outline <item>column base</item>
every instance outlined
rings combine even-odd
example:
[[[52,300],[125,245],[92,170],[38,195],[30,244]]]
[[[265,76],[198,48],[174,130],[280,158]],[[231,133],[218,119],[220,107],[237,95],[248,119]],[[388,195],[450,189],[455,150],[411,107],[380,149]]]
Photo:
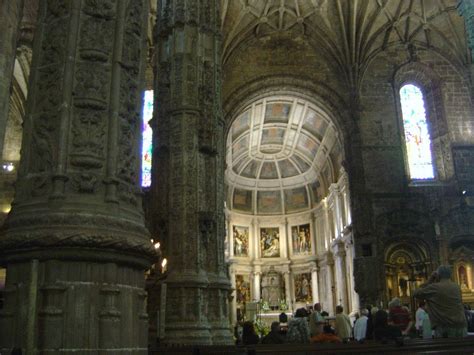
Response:
[[[45,260],[38,262],[27,261],[7,264],[6,297],[4,307],[0,314],[0,349],[7,349],[6,354],[14,347],[35,349],[42,354],[57,354],[60,348],[60,353],[147,354],[147,329],[148,319],[145,306],[146,296],[144,289],[144,273],[141,269],[109,262],[105,263],[85,261]],[[36,279],[37,283],[30,282]]]

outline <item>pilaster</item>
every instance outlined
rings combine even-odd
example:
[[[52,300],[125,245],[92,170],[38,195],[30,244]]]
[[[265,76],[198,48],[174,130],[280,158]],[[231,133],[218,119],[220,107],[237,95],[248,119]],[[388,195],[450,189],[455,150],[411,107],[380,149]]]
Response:
[[[254,301],[258,302],[261,298],[261,291],[260,293],[261,287],[261,269],[259,265],[256,265],[253,274],[253,284],[254,282],[253,289],[253,301]]]
[[[294,300],[292,296],[291,285],[290,271],[289,269],[285,269],[283,272],[284,279],[285,285],[285,292],[286,302],[289,308],[289,311],[292,311],[294,302]]]
[[[318,272],[319,270],[316,264],[317,263],[312,263],[311,268],[311,278],[313,305],[314,303],[318,303],[320,302],[319,293],[318,276]]]
[[[346,272],[347,274],[346,265],[346,254],[343,242],[339,242],[334,245],[335,252],[334,254],[336,258],[336,263],[335,261],[336,269],[336,281],[337,287],[338,301],[347,311],[348,307],[348,298],[347,291]]]

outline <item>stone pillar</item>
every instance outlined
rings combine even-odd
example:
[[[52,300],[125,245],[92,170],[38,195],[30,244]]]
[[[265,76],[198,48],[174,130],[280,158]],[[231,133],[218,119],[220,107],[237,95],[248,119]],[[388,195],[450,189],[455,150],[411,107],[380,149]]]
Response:
[[[315,226],[314,233],[315,231],[316,250],[315,249],[316,255],[322,255],[326,250],[326,240],[325,223],[325,219],[326,213],[323,204],[316,212],[314,218],[314,224]]]
[[[168,293],[166,308],[166,335],[163,341],[168,344],[232,344],[232,335],[226,310],[231,285],[227,273],[224,255],[225,230],[224,225],[224,125],[221,106],[220,0],[189,1],[170,0],[159,2],[155,47],[155,111],[152,123],[154,130],[154,142],[152,195],[155,202],[152,228],[163,241],[164,252],[169,258],[167,285]]]
[[[253,274],[253,280],[254,284],[253,287],[254,291],[253,293],[254,297],[253,301],[257,301],[258,302],[261,298],[261,291],[260,293],[261,287],[261,274],[260,267],[258,267],[258,268]]]
[[[317,227],[315,213],[311,211],[310,216],[310,226],[311,236],[310,234],[311,240],[311,254],[316,256],[319,251],[319,246],[317,246]],[[291,243],[291,232],[290,230],[289,237],[289,243]]]
[[[335,245],[335,251],[336,261],[335,265],[336,273],[336,279],[337,291],[338,297],[337,302],[341,304],[346,311],[348,308],[347,284],[346,279],[346,272],[347,274],[345,258],[346,258],[346,253],[344,249],[344,243],[340,242]]]
[[[448,265],[449,263],[449,239],[442,235],[441,233],[441,229],[439,224],[436,220],[434,227],[437,243],[438,241],[438,256],[440,264],[444,265]]]
[[[449,264],[449,240],[448,240],[444,238],[437,238],[438,243],[439,257],[440,264],[447,265]]]
[[[289,249],[292,242],[291,237],[291,228],[288,222],[288,219],[285,218],[284,224],[282,224],[283,228],[280,228],[281,233],[280,234],[280,257],[289,260],[290,256],[290,251]]]
[[[7,266],[7,300],[0,319],[0,352],[6,351],[15,346],[24,348],[26,339],[34,339],[29,345],[42,353],[48,349],[60,349],[63,354],[98,352],[102,354],[147,354],[148,318],[146,312],[145,271],[156,256],[144,224],[139,173],[140,160],[141,96],[146,50],[148,0],[128,1],[41,1],[35,39],[21,159],[14,203],[0,237],[0,262]],[[37,268],[31,269],[32,260],[37,260]],[[36,293],[31,287],[36,278]],[[26,305],[35,305],[26,312]]]
[[[228,218],[227,221],[227,228],[228,234],[227,232],[228,244],[229,246],[227,252],[227,253],[231,259],[232,258],[234,257],[234,241],[233,224],[231,218]]]
[[[317,264],[313,264],[311,268],[311,277],[312,291],[313,305],[314,303],[318,303],[320,302],[319,295],[318,274],[318,269],[316,265]]]
[[[330,207],[328,202],[325,198],[324,205],[324,221],[325,241],[325,247],[326,251],[328,251],[330,247],[331,243],[333,239],[334,230],[332,222],[332,220],[329,213]]]
[[[237,323],[237,295],[235,274],[235,270],[232,264],[230,267],[230,274],[231,286],[234,291],[234,295],[232,299],[230,317],[231,324],[234,325]]]
[[[22,18],[23,6],[23,0],[0,0],[0,152],[3,152],[3,146],[7,121],[9,112],[10,89],[12,84],[13,76],[13,71],[16,53],[17,43],[19,35],[20,22]]]
[[[328,301],[330,302],[324,306],[326,311],[334,313],[335,308],[336,296],[336,291],[337,291],[336,287],[334,271],[334,260],[331,252],[329,250],[325,255],[325,263],[327,266],[326,270],[327,274],[327,291],[329,294]]]
[[[344,169],[341,169],[340,188],[341,199],[341,203],[343,206],[343,213],[344,211],[343,217],[343,221],[344,229],[352,223],[351,219],[349,186],[349,182],[347,174]]]
[[[285,290],[286,303],[287,303],[290,312],[293,308],[293,299],[291,289],[291,285],[290,272],[289,270],[285,270],[284,272]]]
[[[333,203],[333,221],[335,228],[335,234],[336,232],[335,238],[339,238],[341,235],[343,224],[341,212],[341,208],[340,193],[338,186],[336,184],[332,184],[329,189],[330,193],[329,198],[332,199]]]
[[[252,227],[254,235],[253,238],[250,239],[249,243],[249,247],[253,250],[251,255],[250,255],[253,260],[262,258],[261,257],[260,252],[260,221],[257,219],[253,219],[252,222]]]

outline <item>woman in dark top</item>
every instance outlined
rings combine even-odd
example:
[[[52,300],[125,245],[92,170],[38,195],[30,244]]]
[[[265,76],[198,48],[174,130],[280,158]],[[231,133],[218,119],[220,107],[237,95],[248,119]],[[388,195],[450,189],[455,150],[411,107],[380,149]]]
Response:
[[[402,336],[401,330],[397,326],[388,325],[388,316],[387,312],[383,310],[380,310],[375,313],[373,329],[374,340],[381,341],[385,342],[389,340],[396,340]]]
[[[242,334],[242,341],[243,345],[247,345],[258,344],[259,342],[259,338],[255,331],[253,323],[249,321],[245,321],[243,325]]]

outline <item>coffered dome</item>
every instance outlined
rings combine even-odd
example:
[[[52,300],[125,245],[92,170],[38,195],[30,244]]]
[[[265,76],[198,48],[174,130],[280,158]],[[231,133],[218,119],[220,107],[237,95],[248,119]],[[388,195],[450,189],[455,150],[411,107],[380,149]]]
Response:
[[[254,214],[282,214],[296,212],[310,208],[318,203],[326,188],[333,182],[340,167],[341,147],[335,126],[324,111],[303,99],[286,96],[274,96],[256,101],[246,107],[235,119],[230,129],[227,140],[227,162],[226,181],[229,187],[231,209]]]

